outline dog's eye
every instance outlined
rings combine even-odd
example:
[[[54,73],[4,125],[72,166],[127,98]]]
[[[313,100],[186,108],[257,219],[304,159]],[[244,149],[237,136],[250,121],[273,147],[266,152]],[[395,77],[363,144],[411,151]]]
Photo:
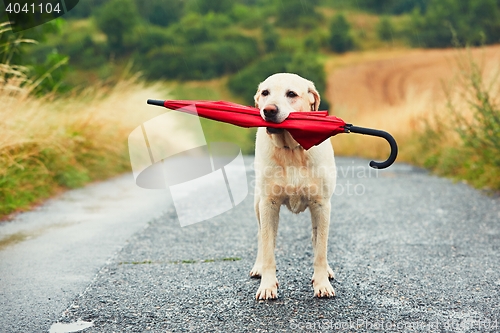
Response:
[[[299,96],[294,92],[292,91],[288,91],[286,94],[287,97],[291,98]]]
[[[263,90],[261,94],[263,96],[268,96],[269,95],[269,91],[267,90]]]

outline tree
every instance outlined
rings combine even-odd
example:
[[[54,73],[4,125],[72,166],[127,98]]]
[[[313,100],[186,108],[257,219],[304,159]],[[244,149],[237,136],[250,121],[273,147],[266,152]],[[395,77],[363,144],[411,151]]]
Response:
[[[184,7],[184,0],[136,0],[137,7],[139,12],[140,16],[144,18],[154,25],[163,26],[167,26],[174,22],[179,21],[182,16]]]
[[[425,12],[429,0],[369,0],[357,0],[356,5],[363,9],[380,14],[400,14],[410,12],[416,8],[419,8],[421,12]]]
[[[134,2],[131,0],[109,0],[98,12],[96,18],[97,27],[106,34],[108,41],[108,45],[111,51],[116,52],[124,51],[124,37],[132,31],[139,19],[138,12]]]
[[[211,12],[216,13],[229,13],[233,6],[234,2],[231,0],[190,0],[187,4],[187,9],[191,11],[197,12],[202,14],[206,14]],[[148,1],[150,0],[143,0]]]
[[[277,24],[283,26],[292,27],[296,27],[302,24],[302,21],[307,21],[306,18],[316,18],[318,15],[315,10],[315,6],[318,4],[318,0],[290,0],[286,1],[280,0],[275,1],[277,20]]]
[[[64,14],[64,18],[68,19],[71,18],[85,18],[90,17],[95,10],[107,2],[109,0],[85,0],[83,1],[79,1],[78,5],[68,12]]]
[[[350,32],[351,27],[343,14],[340,13],[335,16],[331,22],[330,27],[330,34],[329,45],[332,50],[336,52],[341,53],[351,50],[354,46],[354,42]]]
[[[498,43],[500,40],[499,34],[500,28],[500,2],[497,0],[465,0],[461,1],[451,0],[431,0],[428,4],[427,10],[423,16],[414,10],[408,30],[413,33],[409,35],[412,45],[430,47],[442,47],[453,46],[454,36],[460,44],[476,45]]]
[[[382,16],[379,21],[376,27],[378,37],[382,40],[384,41],[388,41],[392,40],[394,28],[391,21],[389,17],[385,16]]]
[[[262,37],[264,44],[266,53],[267,52],[272,52],[276,50],[279,42],[279,35],[271,24],[267,23],[265,23],[262,27]]]

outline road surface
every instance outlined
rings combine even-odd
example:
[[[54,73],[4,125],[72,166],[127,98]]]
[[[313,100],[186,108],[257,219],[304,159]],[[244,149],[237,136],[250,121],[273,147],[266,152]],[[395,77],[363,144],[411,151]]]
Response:
[[[314,299],[311,283],[312,269],[311,225],[308,212],[296,216],[282,209],[276,250],[280,298],[274,301],[255,301],[254,296],[260,282],[248,276],[256,254],[256,223],[251,195],[236,208],[208,221],[180,228],[170,198],[163,191],[137,189],[129,175],[66,193],[32,212],[19,215],[15,221],[0,224],[0,322],[1,332],[62,332],[85,328],[82,332],[412,332],[500,332],[500,199],[487,196],[463,183],[456,184],[405,164],[396,164],[386,170],[369,170],[367,159],[337,158],[339,184],[334,195],[328,259],[336,275],[333,285],[338,296],[331,299]],[[253,178],[252,159],[247,157],[248,176]]]

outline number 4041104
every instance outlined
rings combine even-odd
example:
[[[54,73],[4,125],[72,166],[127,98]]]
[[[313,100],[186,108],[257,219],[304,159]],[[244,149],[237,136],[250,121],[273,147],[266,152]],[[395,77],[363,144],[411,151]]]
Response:
[[[56,3],[54,7],[50,2],[44,3],[46,4],[41,3],[37,5],[33,4],[34,3],[29,4],[25,3],[24,4],[16,3],[9,3],[5,10],[6,12],[11,13],[16,13],[16,14],[24,12],[25,13],[49,13],[49,14],[53,12],[60,13],[61,11],[59,7],[59,3]]]

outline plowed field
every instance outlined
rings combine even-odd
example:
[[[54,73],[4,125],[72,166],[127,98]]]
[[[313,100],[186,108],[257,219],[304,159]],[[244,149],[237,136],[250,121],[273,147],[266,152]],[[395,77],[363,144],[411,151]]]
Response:
[[[446,112],[445,87],[452,86],[457,80],[459,72],[458,60],[467,62],[467,50],[445,49],[443,50],[404,50],[347,54],[340,57],[332,58],[327,64],[328,79],[327,96],[332,105],[331,111],[348,122],[361,126],[374,127],[390,131],[400,142],[404,142],[416,128],[422,118],[430,115],[434,112]],[[385,143],[380,140],[361,139],[352,135],[344,135],[333,139],[334,147],[342,154],[360,154],[366,156],[385,155]],[[500,45],[470,49],[471,56],[484,70],[484,75],[487,82],[500,68]],[[372,148],[365,153],[367,147]]]

